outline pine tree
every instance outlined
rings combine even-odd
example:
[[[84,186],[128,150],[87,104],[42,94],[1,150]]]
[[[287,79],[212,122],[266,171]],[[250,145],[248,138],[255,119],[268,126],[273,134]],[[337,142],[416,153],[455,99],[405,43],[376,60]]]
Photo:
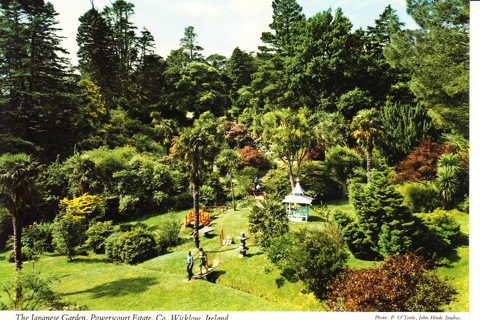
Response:
[[[113,101],[118,94],[117,84],[119,79],[118,68],[120,62],[115,54],[112,31],[104,17],[94,8],[92,8],[79,18],[80,24],[77,33],[76,40],[79,47],[77,54],[79,58],[79,68],[83,77],[91,81],[100,88],[102,96],[106,104],[107,114],[113,105]]]
[[[200,62],[204,62],[204,56],[199,52],[204,50],[202,46],[197,45],[198,41],[198,35],[195,31],[193,26],[188,26],[190,27],[185,28],[184,35],[180,40],[181,47],[187,55],[187,59],[186,64],[196,61]]]
[[[41,1],[11,1],[2,5],[1,26],[3,48],[0,52],[2,63],[1,69],[2,83],[2,110],[7,122],[3,122],[2,133],[12,138],[30,142],[37,146],[37,151],[41,151],[43,157],[52,160],[59,154],[67,152],[73,146],[75,138],[72,131],[69,127],[76,112],[74,103],[75,93],[71,83],[71,76],[66,70],[69,61],[59,56],[67,52],[60,46],[61,38],[57,34],[59,30],[56,26],[56,13],[52,4]]]
[[[377,144],[382,153],[386,158],[389,165],[395,165],[405,158],[419,143],[422,138],[434,137],[436,133],[431,117],[427,114],[427,110],[422,105],[418,103],[414,106],[397,103],[393,103],[387,102],[382,111],[382,122],[385,129],[382,138],[377,140]]]
[[[394,35],[390,44],[386,47],[385,54],[389,63],[393,66],[408,69],[412,74],[412,79],[409,84],[411,89],[415,95],[427,108],[437,124],[444,128],[467,139],[469,132],[469,49],[469,0],[447,0],[443,1],[421,0],[407,0],[407,11],[421,28],[413,30],[405,30]]]
[[[272,4],[273,12],[273,20],[269,27],[274,32],[263,32],[261,38],[262,42],[268,45],[259,47],[260,51],[265,52],[272,52],[277,53],[283,56],[290,56],[293,52],[295,38],[298,31],[299,23],[305,20],[305,16],[302,13],[302,7],[294,0],[273,0]]]
[[[251,54],[241,50],[238,46],[233,51],[228,63],[227,71],[229,76],[232,80],[232,84],[234,95],[244,86],[250,86],[252,81],[252,75],[255,71],[254,58]]]
[[[364,258],[373,259],[381,256],[385,257],[391,254],[413,252],[422,246],[415,240],[419,238],[417,234],[419,227],[418,222],[403,203],[403,197],[396,189],[385,173],[375,170],[371,174],[370,184],[363,187],[358,185],[353,189],[351,200],[358,218],[358,222],[354,222],[347,227],[346,234],[350,247],[354,255]]]

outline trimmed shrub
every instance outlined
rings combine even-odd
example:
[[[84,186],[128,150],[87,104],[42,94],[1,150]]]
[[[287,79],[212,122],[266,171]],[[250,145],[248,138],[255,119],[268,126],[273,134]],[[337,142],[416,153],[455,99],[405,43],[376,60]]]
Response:
[[[142,262],[157,256],[155,237],[154,233],[148,231],[141,227],[137,227],[129,231],[120,234],[116,233],[112,234],[106,241],[105,252],[108,258],[130,264],[134,264]]]
[[[431,212],[437,208],[442,206],[442,201],[438,197],[438,193],[436,188],[434,184],[429,182],[423,183],[414,182],[412,183],[407,183],[397,187],[397,190],[403,195],[404,199],[404,204],[409,207],[412,212]]]
[[[97,222],[91,225],[86,232],[88,238],[86,242],[87,247],[88,247],[98,254],[105,253],[105,243],[107,238],[114,232],[114,228],[111,221],[106,221],[104,222]]]
[[[441,209],[437,209],[431,213],[417,214],[417,216],[421,218],[424,224],[428,229],[428,235],[426,232],[423,241],[425,249],[433,252],[440,256],[446,256],[456,247],[465,243],[468,238],[460,231],[460,225],[453,217],[453,211],[449,211]]]
[[[366,270],[349,270],[337,277],[330,287],[326,302],[327,307],[333,311],[378,312],[398,312],[402,311],[429,312],[435,312],[442,311],[441,307],[451,302],[454,298],[456,291],[442,279],[440,279],[428,269],[428,263],[421,257],[416,256],[411,253],[394,257],[390,256],[379,267],[375,266]]]

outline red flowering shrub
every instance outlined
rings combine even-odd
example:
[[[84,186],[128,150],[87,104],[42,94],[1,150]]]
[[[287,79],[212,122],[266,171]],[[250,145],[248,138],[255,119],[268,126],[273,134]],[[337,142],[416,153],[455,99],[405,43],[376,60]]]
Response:
[[[436,177],[438,160],[442,154],[453,152],[455,148],[444,144],[437,144],[430,138],[422,138],[418,147],[413,150],[409,155],[396,166],[396,172],[397,174],[395,180],[399,182],[408,181],[412,182],[433,181]]]
[[[242,159],[241,160],[239,165],[241,169],[242,168],[246,166],[249,166],[254,167],[260,169],[266,169],[270,167],[270,163],[269,162],[260,152],[252,147],[248,146],[247,146],[240,150],[239,149],[239,153]]]
[[[331,310],[338,311],[381,312],[387,311],[392,312],[406,311],[429,312],[436,312],[441,311],[440,306],[450,303],[457,292],[443,280],[432,274],[428,268],[428,263],[421,257],[410,254],[394,256],[390,256],[379,266],[370,268],[366,270],[350,270],[337,277],[330,287],[327,297],[326,304]]]
[[[303,160],[308,161],[313,160],[324,161],[325,159],[325,151],[326,147],[325,146],[325,142],[321,140],[319,140],[308,150],[303,159]]]

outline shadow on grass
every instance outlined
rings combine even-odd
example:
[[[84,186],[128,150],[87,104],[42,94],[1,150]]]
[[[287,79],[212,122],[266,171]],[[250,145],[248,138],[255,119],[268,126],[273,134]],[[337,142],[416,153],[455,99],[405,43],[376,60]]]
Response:
[[[285,278],[281,277],[283,278],[279,278],[275,280],[278,290],[279,289],[285,285]]]
[[[328,221],[323,218],[319,216],[314,215],[310,215],[308,218],[308,221],[311,222],[325,222]]]
[[[104,263],[108,263],[105,259],[97,258],[91,258],[75,257],[73,261],[69,261],[69,263],[78,263],[93,264]]]
[[[158,280],[154,277],[137,277],[139,278],[122,279],[103,284],[97,286],[87,290],[74,292],[67,294],[68,295],[72,295],[84,293],[90,293],[92,299],[96,299],[104,297],[115,297],[144,292],[150,287],[158,283]]]
[[[216,282],[222,275],[226,274],[226,271],[213,271],[213,272],[205,277],[207,281],[214,283],[216,283]]]

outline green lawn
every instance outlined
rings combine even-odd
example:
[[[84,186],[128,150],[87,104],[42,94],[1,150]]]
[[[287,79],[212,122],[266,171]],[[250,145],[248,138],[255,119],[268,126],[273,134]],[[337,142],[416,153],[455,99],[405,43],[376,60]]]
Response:
[[[214,230],[210,235],[201,237],[201,245],[209,254],[209,263],[219,264],[208,280],[186,281],[186,251],[191,250],[196,254],[191,237],[191,228],[182,228],[181,234],[182,242],[169,253],[134,266],[106,262],[104,256],[91,254],[77,257],[74,262],[68,262],[67,257],[51,254],[44,255],[34,268],[44,275],[54,277],[53,289],[65,295],[66,298],[78,304],[87,305],[90,310],[156,310],[275,311],[323,311],[322,305],[310,294],[304,293],[302,283],[292,283],[285,279],[277,269],[268,273],[264,272],[267,261],[259,247],[247,239],[248,257],[240,258],[238,250],[239,242],[235,238],[243,232],[247,233],[247,216],[251,202],[239,203],[238,210],[228,209],[225,214],[214,213],[210,225]],[[457,249],[455,255],[443,266],[437,270],[437,274],[442,277],[448,276],[450,282],[459,292],[457,300],[447,307],[447,311],[464,312],[468,311],[468,245]],[[181,211],[150,217],[140,220],[154,230],[167,218],[173,218],[184,221],[184,215],[189,211]],[[325,218],[312,211],[310,223],[291,223],[291,229],[322,226]],[[0,279],[5,279],[13,274],[13,264],[4,260],[5,254],[0,254]],[[359,260],[352,257],[348,262],[351,267],[364,268],[371,266],[372,262]],[[468,234],[468,215],[459,212],[456,219],[460,221],[464,233]],[[345,202],[337,202],[330,205],[331,209],[351,211],[351,206]],[[221,246],[219,239],[219,233],[223,226],[225,238],[233,239],[233,245]],[[31,270],[31,263],[24,263],[24,270]],[[198,272],[198,263],[193,271]]]

